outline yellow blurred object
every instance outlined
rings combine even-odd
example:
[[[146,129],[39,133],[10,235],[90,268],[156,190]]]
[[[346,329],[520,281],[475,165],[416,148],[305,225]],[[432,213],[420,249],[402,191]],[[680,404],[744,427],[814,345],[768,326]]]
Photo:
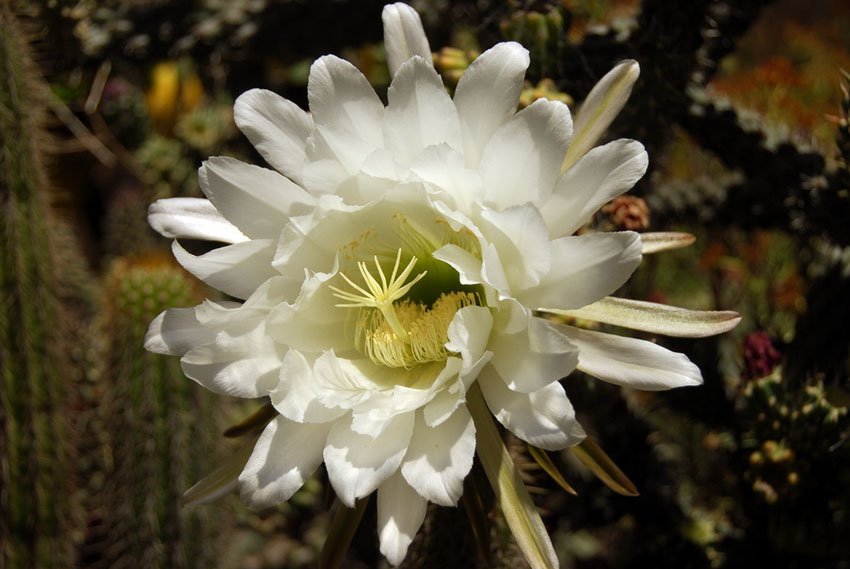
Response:
[[[156,132],[163,135],[171,135],[178,118],[182,115],[190,112],[199,106],[204,96],[203,86],[199,78],[188,63],[174,61],[168,61],[157,64],[153,69],[151,75],[151,84],[146,94],[146,105]]]

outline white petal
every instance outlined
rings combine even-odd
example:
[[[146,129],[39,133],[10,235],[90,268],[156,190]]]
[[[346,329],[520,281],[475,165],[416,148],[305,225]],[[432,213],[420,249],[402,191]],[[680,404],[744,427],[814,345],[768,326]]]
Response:
[[[424,520],[427,510],[427,501],[417,494],[407,483],[398,471],[378,488],[377,507],[377,522],[381,552],[394,567],[402,563],[405,557],[409,546]]]
[[[447,350],[460,354],[465,364],[470,365],[481,357],[487,349],[493,322],[493,318],[488,308],[476,306],[470,306],[460,309],[454,316],[447,330],[447,340],[445,346]]]
[[[172,250],[176,259],[185,269],[210,286],[237,298],[247,299],[263,282],[279,274],[270,265],[277,245],[274,240],[260,239],[230,245],[216,249],[199,256],[193,255],[187,251],[175,240],[172,245]]]
[[[380,147],[383,142],[381,123],[384,110],[383,105],[368,81],[359,70],[350,63],[331,54],[315,60],[310,70],[308,88],[309,104],[316,124],[327,125],[347,132],[376,147]]]
[[[498,44],[485,52],[471,63],[459,81],[454,98],[461,124],[465,156],[469,167],[477,167],[484,149],[492,134],[516,113],[525,72],[530,62],[528,51],[516,42],[507,42]]]
[[[537,285],[549,271],[552,261],[560,262],[560,258],[551,256],[549,242],[548,230],[538,209],[529,202],[522,205],[510,207],[502,211],[484,210],[480,216],[487,223],[480,226],[485,239],[495,246],[501,267],[507,279],[511,292],[515,293]]]
[[[509,389],[491,366],[487,366],[479,378],[479,384],[488,406],[496,418],[509,430],[519,437],[535,446],[548,450],[558,450],[577,444],[586,436],[575,417],[575,412],[560,383],[554,382],[539,390],[529,393],[519,393]]]
[[[485,187],[485,203],[499,209],[530,202],[540,206],[547,200],[560,173],[560,166],[572,132],[572,123],[568,107],[560,102],[540,99],[518,113],[494,133],[484,149],[479,168]]]
[[[209,200],[198,198],[168,198],[155,201],[148,209],[148,220],[150,224],[157,232],[166,237],[173,238],[180,238],[197,239],[227,243],[239,243],[248,239],[239,229],[227,220],[221,214]]]
[[[258,89],[252,89],[238,97],[234,106],[234,119],[240,129],[268,163],[296,183],[300,182],[300,173],[306,159],[305,150],[306,141],[314,126],[312,119],[306,112],[293,103],[270,91]]]
[[[430,63],[431,59],[431,50],[418,13],[411,7],[403,3],[396,3],[384,7],[382,14],[384,29],[384,40],[390,75],[395,76],[402,64],[414,56],[419,56]]]
[[[343,419],[337,420],[330,431],[324,451],[324,459],[330,481],[339,499],[349,507],[353,507],[355,500],[364,497],[375,490],[397,470],[407,450],[413,429],[414,413],[398,415],[393,421],[393,425],[385,429],[376,439],[351,431],[351,422]]]
[[[313,388],[314,379],[313,372],[309,363],[302,354],[291,348],[286,354],[281,365],[279,385],[270,393],[271,401],[277,411],[286,418],[301,423],[322,423],[331,421],[340,417],[347,411],[343,409],[331,409],[323,405]]]
[[[145,336],[144,345],[145,349],[156,353],[181,356],[193,348],[209,342],[214,339],[216,331],[202,326],[198,321],[195,314],[196,310],[193,306],[192,308],[173,308],[162,312],[152,321]]]
[[[558,314],[620,326],[632,329],[678,337],[704,337],[724,333],[735,327],[741,321],[741,315],[732,311],[699,311],[642,301],[611,297],[607,297],[577,310],[565,311],[552,311]]]
[[[611,294],[627,281],[641,261],[641,245],[639,235],[633,232],[617,232],[580,235],[559,238],[551,242],[553,264],[551,269],[538,286],[518,296],[524,305],[536,308],[577,309]]]
[[[219,332],[213,341],[188,351],[181,359],[182,368],[185,375],[214,392],[236,397],[254,398],[266,396],[278,384],[284,348],[276,345],[269,339],[262,324],[247,333],[232,334],[226,331]]]
[[[495,334],[490,346],[493,353],[491,363],[510,389],[523,393],[527,393],[541,389],[551,383],[567,376],[575,369],[578,362],[578,350],[556,326],[539,318],[531,316],[526,329],[514,334]]]
[[[462,284],[478,284],[483,282],[481,273],[482,265],[482,261],[466,250],[456,245],[448,244],[442,247],[433,253],[434,258],[441,260],[454,268],[459,273],[459,279]]]
[[[240,494],[242,499],[252,507],[257,509],[277,505],[286,501],[299,489],[321,463],[323,446],[330,428],[330,424],[305,424],[293,422],[278,416],[265,429],[256,443],[254,450],[239,478]]]
[[[394,78],[388,92],[388,104],[385,115],[384,126],[384,136],[386,147],[394,150],[400,162],[404,164],[411,164],[418,154],[430,146],[445,143],[457,150],[462,150],[460,127],[455,106],[446,91],[441,79],[429,61],[417,56],[403,64]]]
[[[593,88],[582,105],[576,117],[574,137],[565,156],[561,171],[566,171],[591,149],[621,110],[628,99],[633,86],[637,80],[640,72],[639,64],[633,60],[626,60],[617,65],[602,78]]]
[[[483,183],[478,172],[467,168],[463,154],[445,144],[427,147],[410,166],[410,170],[419,178],[436,186],[439,191],[438,198],[462,212],[469,213],[475,210],[475,206],[482,201],[484,193]]]
[[[549,200],[541,210],[553,238],[572,234],[589,220],[601,206],[630,189],[645,174],[648,164],[647,154],[642,144],[632,140],[620,139],[591,150],[560,177]]]
[[[278,238],[289,217],[308,213],[315,206],[315,199],[302,188],[275,171],[244,163],[236,159],[225,157],[214,157],[204,162],[199,171],[199,179],[202,190],[221,213],[244,233],[253,238]]]
[[[463,480],[471,469],[475,450],[475,429],[472,418],[466,408],[461,405],[450,418],[436,427],[429,427],[418,412],[409,450],[400,469],[405,479],[421,496],[432,502],[445,506],[455,506],[463,491]]]
[[[562,330],[579,349],[579,360],[578,369],[607,382],[642,390],[654,391],[686,386],[701,385],[702,381],[700,370],[683,354],[673,352],[648,341],[579,329],[565,325]]]

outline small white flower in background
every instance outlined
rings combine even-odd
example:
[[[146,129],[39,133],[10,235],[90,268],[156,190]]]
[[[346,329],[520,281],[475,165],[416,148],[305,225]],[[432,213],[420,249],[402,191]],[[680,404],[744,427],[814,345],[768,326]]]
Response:
[[[268,424],[238,478],[242,499],[259,508],[288,500],[323,461],[336,495],[348,507],[377,490],[380,549],[393,565],[401,562],[425,515],[427,502],[455,506],[472,465],[484,408],[518,437],[541,449],[559,450],[579,443],[585,436],[559,380],[577,369],[614,384],[653,390],[701,384],[700,371],[686,357],[646,341],[579,329],[542,318],[548,312],[663,334],[701,336],[727,331],[737,323],[737,314],[726,312],[704,313],[608,297],[628,279],[646,253],[682,245],[687,239],[674,234],[600,233],[573,235],[602,205],[631,188],[647,169],[647,156],[641,143],[623,139],[593,147],[625,102],[639,72],[636,62],[622,62],[595,87],[574,122],[565,104],[542,99],[516,113],[529,52],[515,42],[497,44],[472,63],[450,98],[431,62],[430,49],[417,13],[402,3],[384,8],[385,37],[392,82],[385,107],[361,73],[349,63],[334,56],[321,57],[311,67],[308,90],[310,114],[270,91],[252,90],[240,96],[235,105],[236,123],[274,170],[222,157],[210,158],[199,171],[205,199],[177,198],[157,201],[150,209],[150,223],[164,236],[222,242],[228,244],[196,257],[174,240],[174,255],[184,267],[206,283],[243,302],[213,302],[165,311],[151,325],[145,345],[151,351],[180,356],[185,374],[215,392],[246,398],[269,397],[278,415]],[[558,564],[544,531],[539,554],[543,567]]]

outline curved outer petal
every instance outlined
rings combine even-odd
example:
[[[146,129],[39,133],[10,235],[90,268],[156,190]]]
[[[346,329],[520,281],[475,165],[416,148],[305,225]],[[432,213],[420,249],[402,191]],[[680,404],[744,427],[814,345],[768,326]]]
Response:
[[[426,148],[415,160],[410,167],[410,171],[421,180],[428,182],[436,187],[438,199],[451,205],[456,209],[468,214],[474,211],[483,198],[484,190],[483,183],[477,171],[467,168],[463,154],[444,143]]]
[[[196,319],[196,308],[175,308],[166,310],[159,314],[151,323],[145,337],[144,348],[155,353],[181,356],[193,348],[210,342],[215,338],[216,330],[204,326]]]
[[[418,13],[408,5],[401,2],[383,7],[382,17],[384,28],[384,41],[391,78],[395,76],[402,65],[412,57],[419,56],[430,63],[431,59],[431,50]]]
[[[578,369],[607,382],[642,390],[654,391],[703,384],[700,370],[684,354],[676,353],[648,341],[585,330],[563,325],[562,330],[579,349],[579,360]]]
[[[506,279],[510,292],[515,294],[538,284],[549,271],[553,260],[560,262],[559,258],[551,256],[547,228],[538,209],[529,202],[522,205],[510,207],[502,211],[485,210],[480,214],[483,222],[479,225],[485,240],[495,248],[499,264]],[[485,251],[485,265],[492,265],[485,250],[488,243],[484,242],[481,249]]]
[[[563,311],[551,311],[557,314],[605,323],[648,332],[680,337],[704,337],[724,333],[735,327],[741,321],[741,315],[732,311],[699,311],[643,301],[611,297],[607,297],[577,310]]]
[[[267,395],[278,383],[284,348],[273,343],[266,334],[265,327],[262,322],[249,332],[236,334],[225,331],[219,332],[213,341],[190,350],[181,359],[181,365],[185,375],[214,392],[237,397],[255,398]]]
[[[280,372],[280,380],[277,386],[270,394],[271,401],[276,410],[287,419],[301,423],[323,423],[332,421],[342,416],[347,410],[338,408],[331,409],[322,404],[313,388],[314,378],[310,364],[302,354],[290,348],[283,359]]]
[[[234,119],[239,128],[268,163],[278,171],[297,183],[301,180],[300,174],[306,160],[305,148],[307,139],[314,127],[313,121],[306,112],[293,103],[270,91],[258,89],[252,89],[239,96],[234,104]]]
[[[493,353],[491,364],[510,389],[522,393],[527,393],[539,390],[551,383],[569,375],[578,366],[578,350],[556,326],[539,318],[529,316],[527,328],[515,334],[495,334],[489,346]]]
[[[587,96],[576,117],[575,124],[575,135],[565,156],[561,170],[566,171],[593,147],[626,103],[640,72],[639,64],[633,60],[626,60],[617,65],[598,82]]]
[[[187,270],[205,283],[234,297],[244,299],[249,297],[263,282],[278,274],[271,265],[272,260],[277,244],[274,240],[267,239],[242,242],[219,248],[199,256],[193,255],[187,251],[175,240],[172,245],[172,251],[177,261]]]
[[[293,422],[278,416],[268,425],[260,436],[248,461],[239,477],[240,494],[242,499],[252,507],[257,509],[276,505],[286,501],[299,489],[321,463],[323,446],[330,428],[330,424],[305,424]]]
[[[514,42],[499,43],[474,60],[466,70],[459,81],[455,92],[454,99],[460,121],[463,138],[463,148],[467,167],[474,168],[478,166],[483,150],[493,133],[514,115],[518,104],[524,76],[530,61],[529,52],[519,44]]]
[[[462,150],[460,126],[455,105],[445,90],[442,80],[429,61],[417,56],[403,63],[388,90],[388,103],[384,119],[384,138],[386,147],[394,150],[401,164],[409,165],[427,147],[444,143],[457,150]]]
[[[479,378],[479,384],[488,406],[495,417],[509,430],[523,440],[535,446],[548,450],[559,450],[579,443],[585,436],[584,431],[577,421],[574,410],[560,383],[554,382],[539,390],[529,393],[519,393],[509,389],[491,366],[487,366]]]
[[[149,206],[148,213],[148,220],[153,229],[165,237],[197,239],[227,243],[237,243],[249,240],[240,230],[226,219],[222,215],[209,200],[200,198],[167,198],[158,200]]]
[[[393,566],[397,566],[404,560],[409,546],[424,520],[427,510],[427,501],[416,493],[407,483],[399,471],[387,480],[378,488],[377,505],[377,522],[381,552]]]
[[[244,233],[253,238],[270,238],[277,239],[290,216],[307,214],[315,205],[315,199],[302,188],[275,171],[255,166],[228,157],[214,157],[204,162],[199,171],[199,182],[204,193],[221,213]]]
[[[483,151],[479,167],[485,189],[485,203],[498,210],[530,201],[539,206],[546,202],[560,173],[559,168],[568,145],[572,131],[572,122],[568,107],[560,102],[539,99],[516,115],[494,132]]]
[[[572,234],[588,221],[601,206],[630,189],[645,174],[648,164],[648,156],[641,143],[631,140],[621,139],[593,149],[584,156],[559,179],[551,196],[541,211],[553,238]]]
[[[632,232],[616,232],[564,237],[552,241],[552,259],[556,261],[540,285],[518,295],[518,299],[526,306],[543,309],[577,309],[611,294],[627,281],[642,260],[639,234]]]
[[[326,55],[316,60],[310,70],[308,86],[308,98],[314,121],[320,125],[327,125],[347,132],[376,147],[382,146],[383,140],[381,125],[384,108],[382,103],[367,80],[359,70],[350,63],[333,55]]]
[[[335,421],[328,436],[323,455],[330,481],[339,499],[348,507],[353,507],[355,500],[364,497],[375,490],[397,470],[408,448],[414,424],[414,413],[407,413],[395,417],[392,422],[381,434],[374,438],[354,432],[351,428],[351,421],[342,419]]]
[[[475,428],[471,417],[465,406],[460,406],[451,417],[436,427],[428,427],[420,413],[416,413],[416,420],[409,448],[401,466],[401,472],[408,483],[415,489],[417,493],[429,501],[445,506],[455,506],[463,491],[463,480],[471,469],[475,448]]]

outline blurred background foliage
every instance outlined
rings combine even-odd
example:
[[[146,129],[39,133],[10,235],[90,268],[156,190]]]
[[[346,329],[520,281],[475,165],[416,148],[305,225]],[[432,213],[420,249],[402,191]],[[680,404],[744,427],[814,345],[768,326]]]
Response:
[[[846,74],[850,67],[850,5],[840,0],[507,0],[412,0],[422,15],[438,69],[451,88],[477,54],[505,38],[521,41],[533,54],[521,105],[546,96],[576,107],[603,73],[624,57],[638,59],[643,71],[629,104],[609,134],[640,139],[650,152],[650,171],[631,194],[606,206],[588,229],[685,230],[699,237],[696,246],[648,258],[620,295],[702,309],[735,309],[745,317],[736,331],[716,339],[658,341],[689,356],[704,372],[703,388],[640,394],[574,375],[564,381],[582,422],[639,488],[640,497],[622,498],[595,480],[570,452],[551,457],[580,495],[565,494],[513,440],[511,448],[542,510],[565,568],[695,567],[850,568],[850,192],[850,101]],[[307,567],[315,565],[329,523],[329,488],[321,472],[285,506],[252,513],[232,495],[213,505],[181,508],[181,493],[246,442],[220,436],[256,407],[210,395],[182,375],[177,360],[146,353],[141,346],[147,323],[165,307],[191,305],[214,294],[181,270],[146,222],[146,205],[161,197],[200,195],[195,171],[205,157],[221,154],[262,162],[232,124],[232,100],[248,87],[270,88],[305,107],[308,65],[320,54],[337,53],[357,64],[382,96],[389,82],[381,40],[380,2],[372,0],[1,0],[0,5],[0,266],[3,387],[0,398],[0,567]],[[488,560],[479,554],[463,510],[433,509],[411,550],[407,567],[518,566],[518,558],[497,512],[491,516]],[[350,567],[384,566],[377,550],[372,505],[348,555]],[[476,470],[466,484],[487,503],[492,501]]]

